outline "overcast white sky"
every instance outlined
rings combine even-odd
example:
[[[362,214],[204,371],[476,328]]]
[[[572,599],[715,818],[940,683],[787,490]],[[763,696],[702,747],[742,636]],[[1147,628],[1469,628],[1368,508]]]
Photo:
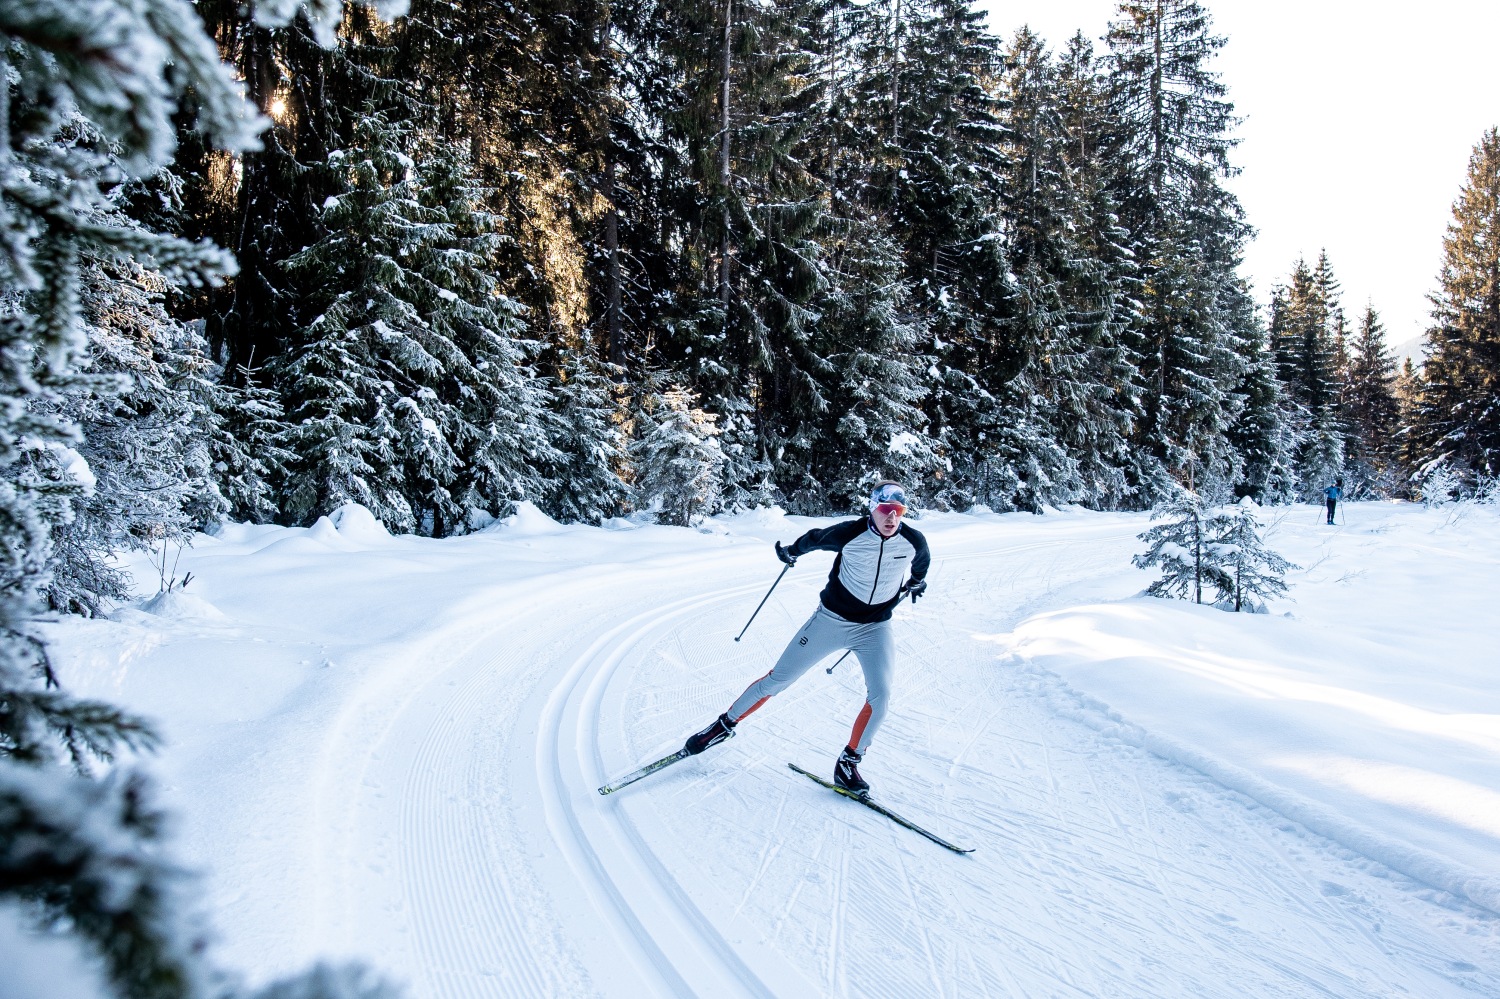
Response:
[[[1382,317],[1390,346],[1399,347],[1426,328],[1427,294],[1435,285],[1442,239],[1473,148],[1486,128],[1500,125],[1500,0],[1433,0],[1398,5],[1347,0],[1201,0],[1213,16],[1214,32],[1229,39],[1214,62],[1243,121],[1234,160],[1244,172],[1231,182],[1259,235],[1248,249],[1245,270],[1263,304],[1273,284],[1285,280],[1299,254],[1313,260],[1324,247],[1345,290],[1344,305],[1353,323],[1370,300]],[[1024,22],[1056,49],[1077,29],[1099,43],[1116,8],[1115,0],[988,0],[992,29],[1006,39]]]

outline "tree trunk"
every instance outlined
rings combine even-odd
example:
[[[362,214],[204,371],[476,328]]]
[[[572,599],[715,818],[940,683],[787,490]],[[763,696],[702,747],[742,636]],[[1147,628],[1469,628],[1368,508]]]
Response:
[[[733,0],[724,0],[724,27],[722,41],[721,72],[721,134],[719,162],[719,180],[723,202],[719,279],[719,295],[727,326],[730,298],[730,224],[729,201],[730,175],[730,119],[731,73],[732,68],[731,49],[733,14]]]
[[[621,323],[622,303],[621,272],[619,255],[618,208],[615,198],[615,178],[616,164],[611,150],[605,169],[605,198],[610,203],[606,215],[605,240],[608,259],[607,266],[607,356],[610,364],[624,366],[626,357]]]

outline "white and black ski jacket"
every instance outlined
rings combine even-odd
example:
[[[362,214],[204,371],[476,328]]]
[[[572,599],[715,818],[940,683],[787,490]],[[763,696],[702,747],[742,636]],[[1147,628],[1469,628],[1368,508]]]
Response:
[[[798,557],[816,549],[838,552],[827,583],[821,594],[821,602],[830,611],[851,622],[868,623],[888,620],[901,595],[901,587],[908,574],[913,581],[924,579],[930,564],[928,546],[922,534],[903,522],[891,538],[881,536],[871,520],[867,517],[842,522],[826,528],[809,530],[789,546],[787,550]]]

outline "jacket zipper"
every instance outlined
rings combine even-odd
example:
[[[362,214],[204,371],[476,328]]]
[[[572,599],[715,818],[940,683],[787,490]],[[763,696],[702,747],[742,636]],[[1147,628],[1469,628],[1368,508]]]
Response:
[[[877,536],[880,537],[880,548],[877,559],[877,567],[870,595],[866,602],[868,604],[873,605],[873,599],[878,588],[878,583],[881,569],[883,562],[883,551],[886,538],[877,532]]]

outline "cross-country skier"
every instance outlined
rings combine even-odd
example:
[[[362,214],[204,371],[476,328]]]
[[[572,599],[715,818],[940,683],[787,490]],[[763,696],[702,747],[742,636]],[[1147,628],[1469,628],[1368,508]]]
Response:
[[[1325,494],[1327,514],[1327,524],[1331,525],[1335,524],[1335,510],[1338,502],[1342,497],[1343,480],[1339,477],[1334,485],[1325,488]]]
[[[868,697],[854,724],[849,742],[835,765],[834,783],[856,794],[868,794],[869,786],[856,769],[887,713],[894,660],[894,643],[890,621],[893,609],[905,593],[915,599],[925,592],[930,556],[924,536],[901,520],[909,506],[904,489],[894,481],[879,482],[869,497],[870,515],[809,531],[787,546],[776,543],[776,555],[790,567],[799,557],[817,549],[837,552],[819,607],[792,639],[771,671],[750,685],[711,725],[687,739],[684,749],[695,755],[730,737],[736,725],[771,697],[780,693],[831,652],[848,649],[858,657],[864,674]]]

